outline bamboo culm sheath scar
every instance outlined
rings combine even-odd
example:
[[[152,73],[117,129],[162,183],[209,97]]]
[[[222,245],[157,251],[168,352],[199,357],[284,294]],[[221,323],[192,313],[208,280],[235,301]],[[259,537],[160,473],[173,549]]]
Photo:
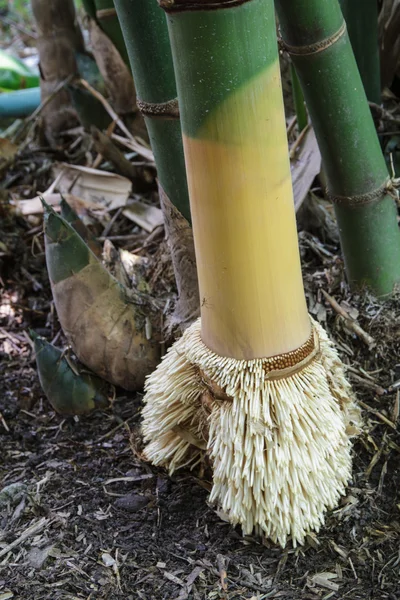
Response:
[[[293,544],[302,543],[308,530],[320,528],[326,509],[335,506],[351,474],[350,434],[356,432],[359,415],[337,354],[322,328],[308,317],[304,295],[297,239],[272,0],[190,2],[183,0],[160,1],[167,13],[180,109],[201,300],[201,316],[168,351],[161,364],[147,380],[143,424],[147,456],[154,464],[167,466],[171,472],[186,465],[192,467],[209,457],[213,470],[213,485],[210,497],[246,535],[253,532],[268,537],[284,546],[290,537]]]

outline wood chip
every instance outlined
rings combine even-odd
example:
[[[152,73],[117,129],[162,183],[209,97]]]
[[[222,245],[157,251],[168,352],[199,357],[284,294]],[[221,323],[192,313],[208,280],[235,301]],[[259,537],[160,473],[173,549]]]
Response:
[[[173,574],[168,572],[164,572],[163,574],[165,578],[174,583],[183,587],[185,585],[184,581]]]
[[[368,333],[364,331],[358,323],[352,319],[348,312],[342,307],[338,303],[333,297],[328,294],[325,290],[321,290],[324,296],[329,303],[332,307],[339,315],[345,319],[345,322],[349,329],[350,329],[371,349],[376,345],[375,340]]]
[[[0,558],[5,555],[11,550],[17,547],[24,542],[29,538],[35,535],[47,526],[49,526],[52,521],[44,517],[38,521],[30,526],[15,540],[1,549],[0,552]]]
[[[328,572],[321,572],[309,578],[309,580],[312,584],[334,591],[338,591],[340,586],[332,581],[331,580],[337,578],[337,574]]]

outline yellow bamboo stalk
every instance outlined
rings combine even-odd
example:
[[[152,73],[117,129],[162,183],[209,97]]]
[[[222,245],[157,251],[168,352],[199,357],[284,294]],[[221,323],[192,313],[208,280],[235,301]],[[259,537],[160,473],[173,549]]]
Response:
[[[283,104],[278,60],[270,67],[224,100],[214,111],[194,137],[184,134],[184,141],[201,299],[202,339],[209,348],[220,355],[243,359],[266,357],[291,351],[301,346],[310,337],[310,322],[307,312],[301,273],[286,132],[282,118]]]

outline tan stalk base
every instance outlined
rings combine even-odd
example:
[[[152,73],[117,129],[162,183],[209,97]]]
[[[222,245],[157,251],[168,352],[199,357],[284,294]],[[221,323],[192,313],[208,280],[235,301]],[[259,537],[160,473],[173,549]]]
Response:
[[[284,546],[290,536],[294,545],[303,543],[306,533],[312,529],[318,531],[324,520],[324,511],[335,506],[351,475],[351,449],[350,436],[358,432],[360,414],[352,396],[340,359],[322,327],[313,323],[319,349],[308,363],[281,378],[266,372],[267,358],[247,361],[221,357],[210,351],[202,341],[198,319],[171,348],[154,373],[147,379],[143,428],[146,443],[145,454],[153,464],[166,466],[171,472],[184,466],[195,466],[208,452],[213,466],[213,486],[209,500],[221,507],[233,524],[240,523],[244,534],[259,533]]]

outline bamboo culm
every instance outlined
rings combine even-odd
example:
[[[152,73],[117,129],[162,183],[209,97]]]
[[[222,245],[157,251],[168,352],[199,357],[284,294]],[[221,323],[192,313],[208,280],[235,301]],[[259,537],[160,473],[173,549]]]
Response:
[[[358,67],[367,97],[369,101],[379,104],[381,103],[381,92],[380,69],[378,38],[378,4],[377,0],[340,0],[341,9],[346,22],[349,36]]]
[[[190,223],[190,212],[179,115],[177,107],[177,96],[173,65],[165,16],[158,6],[157,0],[115,0],[115,4],[125,40],[138,98],[137,103],[144,116],[156,162],[159,181],[167,196]]]
[[[327,193],[334,203],[348,280],[354,288],[368,286],[378,297],[391,293],[400,281],[400,234],[397,222],[397,212],[393,195],[389,193],[390,183],[389,176],[358,69],[346,29],[346,25],[337,0],[276,0],[283,40],[296,68],[319,145],[327,178]]]

